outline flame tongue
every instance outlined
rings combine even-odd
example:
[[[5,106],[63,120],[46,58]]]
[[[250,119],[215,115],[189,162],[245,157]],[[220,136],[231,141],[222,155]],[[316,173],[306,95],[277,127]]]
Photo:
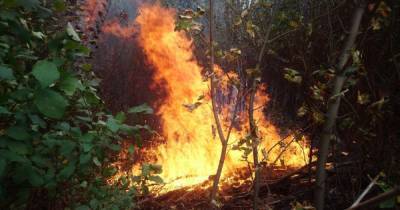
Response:
[[[216,171],[221,150],[219,139],[213,135],[213,115],[208,95],[209,89],[208,83],[202,80],[201,69],[194,58],[191,40],[182,32],[175,31],[175,10],[163,8],[158,5],[143,5],[140,9],[140,13],[135,22],[140,26],[139,41],[149,61],[155,68],[152,89],[158,92],[160,87],[167,93],[166,97],[156,103],[160,105],[157,114],[162,122],[162,131],[167,143],[149,149],[157,158],[158,163],[164,167],[162,176],[165,181],[174,183],[167,190],[174,189],[199,183],[204,181]],[[266,147],[273,144],[280,139],[274,127],[264,119],[261,109],[254,114],[259,119],[260,132],[267,143],[262,144]],[[239,168],[245,166],[245,162],[241,161],[241,153],[237,151],[230,151],[225,161],[223,176]],[[267,97],[260,92],[256,107],[266,104]],[[231,134],[232,143],[245,134],[236,131]],[[195,108],[189,109],[202,95],[206,95]],[[291,154],[294,158],[293,164],[301,164],[297,154]]]
[[[208,92],[208,87],[207,83],[202,81],[201,68],[196,62],[193,57],[191,40],[187,39],[184,33],[174,31],[175,25],[175,14],[173,10],[164,9],[158,6],[145,6],[141,8],[140,13],[136,21],[140,26],[140,42],[146,54],[149,61],[154,65],[156,73],[155,74],[153,88],[156,92],[158,87],[165,88],[168,96],[160,102],[161,106],[157,113],[161,117],[164,137],[167,139],[167,143],[158,147],[156,151],[159,163],[163,165],[163,178],[168,182],[176,179],[179,177],[193,177],[193,179],[187,178],[187,183],[179,183],[183,186],[197,183],[202,181],[215,171],[220,149],[217,140],[213,138],[211,131],[212,119],[212,113],[208,102],[205,102],[199,107],[190,112],[185,108],[184,104],[190,104],[196,102],[198,97]],[[197,177],[204,177],[200,181]]]

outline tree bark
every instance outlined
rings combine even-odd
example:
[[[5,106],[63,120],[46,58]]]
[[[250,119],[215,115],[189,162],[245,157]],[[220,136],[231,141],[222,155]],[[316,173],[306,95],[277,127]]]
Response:
[[[363,14],[365,10],[365,3],[360,3],[355,12],[352,19],[352,26],[351,31],[347,40],[345,44],[337,65],[336,70],[336,76],[334,80],[334,87],[332,92],[332,96],[329,100],[328,105],[328,110],[326,114],[326,119],[323,128],[321,139],[318,146],[318,157],[317,166],[316,185],[314,193],[314,204],[317,210],[321,210],[324,209],[325,190],[325,185],[326,173],[325,166],[327,159],[329,151],[330,140],[333,134],[334,126],[335,126],[341,99],[341,93],[344,83],[347,78],[345,74],[344,68],[349,59],[354,44],[358,33]]]
[[[210,67],[209,65],[210,71],[210,89],[212,108],[214,118],[216,125],[219,138],[222,146],[221,151],[220,158],[216,174],[213,181],[213,185],[210,198],[211,205],[215,205],[216,194],[217,196],[219,182],[221,177],[224,163],[226,155],[228,143],[225,138],[219,118],[217,109],[216,104],[216,100],[215,93],[216,85],[214,71],[214,57],[213,34],[214,21],[213,12],[213,1],[209,0],[209,17],[210,21],[209,26],[210,27],[209,31],[210,47],[209,45],[210,51]]]

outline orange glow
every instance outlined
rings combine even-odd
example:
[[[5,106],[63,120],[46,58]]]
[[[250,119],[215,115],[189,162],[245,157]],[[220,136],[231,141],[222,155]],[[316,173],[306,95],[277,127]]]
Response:
[[[216,172],[221,150],[221,145],[217,135],[213,131],[214,121],[209,94],[209,81],[203,81],[202,68],[194,58],[192,41],[182,32],[174,31],[176,11],[157,5],[143,5],[135,22],[140,26],[139,37],[139,42],[145,53],[149,62],[153,65],[155,70],[152,87],[153,91],[158,91],[161,87],[167,93],[166,97],[155,102],[160,106],[156,113],[162,121],[162,134],[165,139],[165,143],[146,150],[156,157],[157,163],[162,165],[164,171],[161,175],[165,182],[169,184],[165,187],[167,191],[203,182]],[[268,99],[264,89],[260,88],[257,94],[254,113],[259,129],[259,135],[262,140],[260,149],[264,148],[267,150],[281,139],[275,127],[267,121],[261,107],[267,103]],[[241,160],[242,152],[230,149],[225,161],[222,179],[226,178],[237,170],[248,165]],[[304,165],[303,152],[299,144],[295,143],[288,147],[288,152],[282,156],[285,166],[299,166]],[[238,117],[242,128],[236,128],[232,130],[230,141],[232,145],[248,133],[247,111],[243,110]],[[231,111],[234,103],[232,102],[224,106],[220,114],[225,134],[228,130]],[[219,86],[224,95],[228,95],[229,85],[228,80],[217,67],[217,74],[221,76]],[[281,150],[279,146],[268,155],[271,162],[277,157]],[[196,103],[201,95],[205,97],[200,100],[201,105],[189,111],[187,105]],[[287,142],[292,139],[288,138]]]
[[[104,23],[104,25],[102,27],[102,32],[112,34],[115,36],[122,38],[128,38],[132,37],[135,31],[133,26],[121,26],[121,25],[118,20],[114,20]]]
[[[82,9],[84,12],[84,20],[87,28],[88,27],[93,26],[98,18],[99,12],[101,12],[105,11],[106,0],[86,0],[84,4],[82,5]]]

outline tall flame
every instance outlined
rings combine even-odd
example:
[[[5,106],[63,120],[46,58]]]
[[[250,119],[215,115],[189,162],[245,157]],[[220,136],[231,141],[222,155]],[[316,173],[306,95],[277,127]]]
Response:
[[[218,138],[213,131],[214,123],[213,114],[209,97],[209,83],[202,80],[201,69],[194,57],[192,41],[182,32],[175,31],[175,20],[176,12],[172,9],[167,9],[157,5],[143,5],[140,9],[140,13],[136,20],[136,24],[140,25],[139,42],[145,53],[149,62],[155,67],[154,79],[152,87],[153,91],[159,91],[161,87],[167,96],[156,103],[160,106],[156,114],[161,118],[162,130],[166,143],[149,149],[157,158],[157,162],[163,166],[162,178],[167,182],[173,183],[170,189],[196,184],[205,180],[216,172],[221,150],[221,145]],[[281,139],[275,127],[265,119],[262,109],[257,109],[254,114],[259,128],[259,132],[263,140],[262,147],[268,149]],[[223,177],[247,165],[241,159],[241,152],[230,149],[224,164]],[[302,151],[300,146],[294,144],[288,147],[290,153],[282,156],[286,165],[298,166],[304,164]],[[232,143],[238,140],[245,135],[246,130],[244,125],[242,129],[233,129],[230,139]],[[264,106],[268,99],[261,89],[257,94],[255,107]],[[199,101],[199,96],[206,96],[201,100],[201,104],[190,110],[186,104],[193,104]],[[270,155],[272,161],[280,153],[279,149],[273,149]],[[244,112],[240,117],[243,124],[248,126]],[[223,123],[226,134],[229,123]],[[219,91],[226,91],[224,87]],[[223,112],[228,112],[225,107]]]

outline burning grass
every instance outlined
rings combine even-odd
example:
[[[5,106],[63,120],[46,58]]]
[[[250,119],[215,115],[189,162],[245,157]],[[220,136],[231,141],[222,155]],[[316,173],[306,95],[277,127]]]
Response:
[[[292,193],[303,197],[302,194],[307,193],[306,189],[310,187],[310,183],[307,180],[297,179],[290,180],[284,184],[281,180],[286,179],[286,175],[298,171],[294,167],[265,167],[261,173],[261,189],[262,195],[260,198],[260,203],[271,208],[283,205],[288,206],[294,198],[285,196]],[[209,209],[210,186],[213,184],[211,178],[200,184],[171,191],[157,196],[151,195],[139,198],[138,201],[138,208],[143,209]],[[252,181],[247,170],[241,169],[241,175],[227,176],[229,181],[223,179],[220,185],[219,204],[220,209],[250,209],[252,206]]]

